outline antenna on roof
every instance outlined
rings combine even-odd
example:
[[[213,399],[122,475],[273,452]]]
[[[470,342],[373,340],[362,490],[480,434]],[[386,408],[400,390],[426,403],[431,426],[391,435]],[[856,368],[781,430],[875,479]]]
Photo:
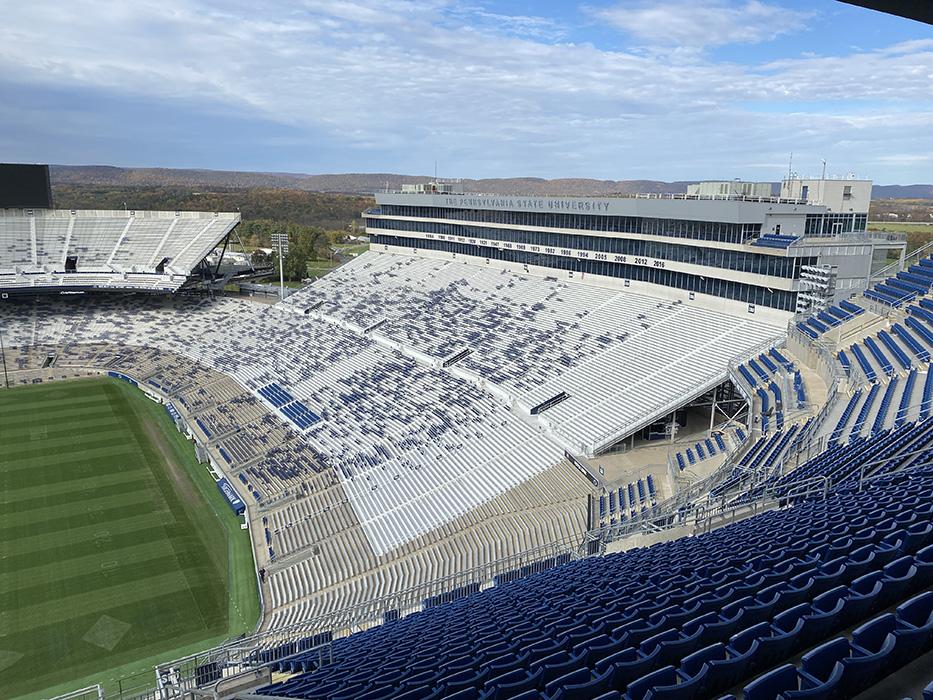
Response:
[[[788,176],[788,180],[792,179],[792,168],[793,156],[793,152],[791,152],[789,158]]]
[[[435,158],[434,165],[434,182],[437,182],[437,161]]]

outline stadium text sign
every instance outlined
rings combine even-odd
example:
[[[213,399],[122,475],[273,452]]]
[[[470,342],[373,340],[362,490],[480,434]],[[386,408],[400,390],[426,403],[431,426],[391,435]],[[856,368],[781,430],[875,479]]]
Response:
[[[487,209],[513,209],[539,211],[566,211],[596,213],[606,213],[609,209],[610,201],[588,198],[568,199],[546,198],[507,197],[463,196],[446,196],[445,204],[452,207],[475,207]]]

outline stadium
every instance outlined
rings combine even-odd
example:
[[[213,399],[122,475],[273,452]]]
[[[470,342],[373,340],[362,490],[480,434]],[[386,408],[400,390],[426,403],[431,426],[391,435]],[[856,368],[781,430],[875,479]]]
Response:
[[[275,303],[223,292],[235,272],[220,273],[223,254],[239,223],[238,213],[56,210],[50,198],[47,169],[11,165],[2,181],[30,184],[3,192],[0,213],[0,340],[5,388],[0,394],[2,533],[0,688],[4,697],[159,698],[786,698],[903,697],[933,682],[933,420],[933,243],[909,252],[903,236],[866,230],[871,181],[786,178],[777,196],[730,183],[703,183],[686,194],[603,197],[544,197],[467,194],[442,181],[376,194],[376,205],[362,213],[371,249]]]

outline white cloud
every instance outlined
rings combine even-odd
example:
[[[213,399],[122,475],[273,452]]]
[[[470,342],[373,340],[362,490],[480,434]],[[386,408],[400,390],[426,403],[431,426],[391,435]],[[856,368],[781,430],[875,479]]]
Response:
[[[110,91],[140,100],[191,100],[328,138],[328,150],[345,149],[345,159],[339,164],[308,162],[304,169],[408,171],[426,172],[437,157],[450,175],[483,176],[515,175],[688,178],[768,174],[761,164],[785,162],[791,150],[797,163],[827,157],[846,170],[905,174],[903,179],[919,179],[924,162],[881,161],[887,153],[933,152],[933,41],[920,40],[840,57],[811,56],[755,65],[716,63],[701,53],[656,55],[560,41],[547,18],[517,17],[442,1],[389,3],[361,0],[252,3],[203,0],[144,0],[132,3],[75,0],[67,6],[40,0],[6,8],[4,41],[0,43],[0,76],[9,81]],[[757,1],[733,6],[691,4],[675,22],[660,5],[630,26],[640,39],[656,40],[650,32],[667,32],[672,43],[701,32],[708,45],[737,41],[761,41],[793,29],[800,16]],[[0,108],[0,130],[18,117],[28,119],[28,105]]]
[[[649,48],[657,50],[670,50],[678,48],[698,49],[704,47],[731,44],[752,44],[772,40],[789,32],[802,29],[812,13],[801,12],[755,0],[736,2],[724,0],[709,0],[702,2],[691,0],[653,0],[649,2],[621,2],[609,8],[591,10],[592,14],[642,41],[650,42]]]

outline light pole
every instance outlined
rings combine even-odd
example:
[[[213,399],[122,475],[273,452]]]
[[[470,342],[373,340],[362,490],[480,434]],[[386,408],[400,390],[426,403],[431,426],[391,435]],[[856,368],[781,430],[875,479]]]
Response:
[[[274,244],[277,243],[278,247],[278,253],[280,273],[280,299],[284,300],[285,296],[284,287],[284,264],[283,255],[288,253],[288,235],[286,231],[281,233],[273,233],[271,237]]]
[[[2,327],[0,327],[0,359],[2,359],[3,370],[4,376],[4,383],[6,388],[9,389],[10,387],[6,363],[5,358],[5,352],[3,344],[3,334]]]

